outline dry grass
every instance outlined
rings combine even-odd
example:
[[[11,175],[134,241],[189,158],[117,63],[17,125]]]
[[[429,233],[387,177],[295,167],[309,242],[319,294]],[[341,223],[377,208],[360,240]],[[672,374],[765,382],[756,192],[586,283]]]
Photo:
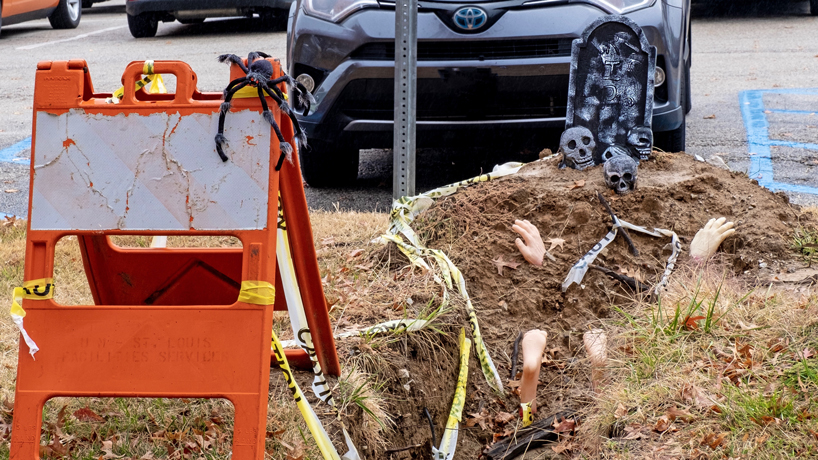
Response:
[[[606,324],[610,337],[610,383],[599,395],[578,435],[591,458],[813,458],[818,454],[818,403],[812,396],[818,388],[818,360],[811,356],[818,346],[815,334],[818,299],[810,286],[775,285],[752,287],[744,284],[726,269],[713,265],[702,270],[681,269],[673,276],[671,284],[659,304],[641,304]]]
[[[150,458],[211,459],[228,458],[231,450],[233,407],[228,401],[200,399],[54,398],[45,406],[42,442],[44,456],[58,458],[89,459],[107,455],[125,458]],[[387,293],[373,295],[383,287],[377,279],[385,268],[379,257],[384,253],[382,247],[368,244],[386,228],[386,214],[341,212],[314,212],[311,216],[321,270],[325,277],[327,294],[334,304],[332,314],[334,322],[368,326],[377,322],[404,317],[408,311],[392,308],[398,299],[408,300],[412,295],[391,296]],[[266,459],[321,458],[280,371],[274,368],[271,372]],[[382,443],[391,423],[380,389],[383,384],[377,375],[364,373],[351,366],[338,384],[339,401],[347,401],[346,412],[364,411],[363,428],[375,443]],[[56,301],[66,305],[89,304],[92,300],[75,237],[66,237],[57,244],[55,260]],[[5,425],[5,436],[0,446],[0,455],[7,458],[18,351],[18,330],[6,314],[0,321],[0,340],[3,352],[0,362],[0,390],[8,405],[0,413],[0,423]],[[22,284],[25,250],[25,221],[0,228],[0,292],[10,293],[14,287]],[[170,237],[168,247],[214,247],[235,246],[241,243],[234,239],[214,237],[196,238]],[[115,244],[130,247],[149,247],[148,237],[116,237]],[[340,439],[327,409],[317,410],[335,441]],[[311,373],[296,373],[296,378],[305,393],[310,393]],[[276,328],[286,335],[289,328],[285,314],[277,314]],[[95,421],[83,415],[85,409],[101,418]],[[356,249],[365,249],[350,258],[349,253]],[[418,280],[425,281],[424,275],[417,275]]]

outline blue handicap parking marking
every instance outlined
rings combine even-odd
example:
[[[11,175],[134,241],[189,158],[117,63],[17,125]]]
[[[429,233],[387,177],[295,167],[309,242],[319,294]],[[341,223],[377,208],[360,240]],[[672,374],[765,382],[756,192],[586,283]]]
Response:
[[[818,187],[777,181],[775,179],[773,168],[773,160],[770,147],[783,147],[811,151],[818,155],[818,143],[795,142],[769,138],[769,130],[768,113],[804,116],[814,115],[818,111],[818,107],[813,111],[806,110],[766,109],[763,98],[765,94],[782,94],[812,96],[818,96],[818,88],[812,89],[777,89],[744,91],[740,93],[739,100],[748,140],[751,162],[748,172],[749,178],[757,180],[759,184],[771,190],[818,195]]]
[[[17,155],[26,150],[31,148],[31,136],[7,148],[0,150],[0,162],[4,162],[20,164],[24,164],[30,161],[28,158],[18,158]]]

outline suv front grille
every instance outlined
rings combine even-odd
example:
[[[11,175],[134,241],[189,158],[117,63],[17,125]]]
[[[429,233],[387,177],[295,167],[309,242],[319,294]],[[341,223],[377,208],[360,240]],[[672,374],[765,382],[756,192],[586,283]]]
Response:
[[[566,115],[567,93],[569,75],[556,75],[507,77],[499,79],[491,77],[485,79],[453,75],[446,79],[418,78],[417,83],[417,121],[467,121],[562,117]],[[349,82],[333,106],[333,110],[351,119],[382,120],[392,120],[394,115],[394,79],[357,79]]]
[[[572,38],[551,39],[500,40],[490,41],[418,41],[418,61],[481,60],[530,58],[571,56]],[[351,54],[352,59],[387,61],[394,61],[395,51],[394,42],[365,43]]]

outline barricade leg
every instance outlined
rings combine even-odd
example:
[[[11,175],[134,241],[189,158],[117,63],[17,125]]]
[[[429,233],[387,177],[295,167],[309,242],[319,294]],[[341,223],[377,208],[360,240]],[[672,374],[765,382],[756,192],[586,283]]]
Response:
[[[51,395],[47,393],[21,391],[17,390],[15,396],[15,404],[12,431],[12,441],[10,447],[10,458],[24,460],[39,460],[39,453],[43,406]]]

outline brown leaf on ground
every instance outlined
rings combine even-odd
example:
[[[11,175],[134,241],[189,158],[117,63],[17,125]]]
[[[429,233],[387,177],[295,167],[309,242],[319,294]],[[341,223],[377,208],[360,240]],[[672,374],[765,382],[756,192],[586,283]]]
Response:
[[[723,432],[719,434],[711,433],[706,435],[701,441],[701,445],[707,445],[712,449],[716,449],[723,444],[725,439],[729,434],[728,432]]]
[[[466,419],[466,427],[472,427],[478,425],[484,430],[488,429],[487,419],[488,417],[488,410],[484,409],[479,413],[471,413],[472,418]]]
[[[551,446],[551,449],[557,454],[561,454],[565,452],[569,452],[573,450],[575,446],[573,444],[570,440],[566,440],[561,442],[555,446]]]
[[[714,114],[710,114],[712,115],[704,116],[703,119],[715,119],[716,117],[716,115]]]
[[[5,192],[10,194],[12,193],[16,193],[20,191],[16,189],[6,189]]]
[[[500,425],[504,425],[514,420],[515,416],[509,412],[505,412],[501,411],[495,416],[494,420],[496,424]]]
[[[86,422],[103,422],[106,420],[87,407],[76,410],[73,414],[79,421]]]
[[[614,413],[615,418],[619,419],[627,415],[628,411],[626,407],[621,403],[619,403]]]
[[[674,419],[679,419],[689,424],[694,418],[694,416],[688,412],[677,408],[673,407],[668,410],[667,414]]]
[[[101,457],[106,460],[109,459],[116,459],[124,457],[124,455],[116,455],[112,453],[113,447],[113,441],[107,440],[102,442],[101,450],[105,454]]]
[[[682,388],[680,393],[683,401],[693,404],[700,409],[708,409],[712,407],[714,402],[713,398],[702,389],[694,385],[686,384]]]
[[[348,256],[345,262],[349,262],[354,259],[358,257],[363,253],[363,249],[354,249]]]
[[[573,181],[575,182],[570,186],[569,185],[569,190],[573,190],[575,189],[584,187],[586,183],[587,182],[584,179],[582,180]]]
[[[797,359],[807,359],[811,358],[815,356],[815,350],[809,349],[810,348],[805,348],[801,351],[795,353]]]
[[[658,419],[653,428],[656,431],[662,433],[667,431],[671,429],[672,423],[675,418],[670,416],[666,414]]]
[[[553,425],[555,433],[573,432],[576,426],[576,421],[573,419],[562,419],[564,420],[557,422],[556,419]]]
[[[508,261],[503,260],[503,256],[501,255],[496,259],[492,260],[492,262],[496,267],[500,276],[503,276],[503,268],[506,267],[516,270],[521,264],[519,263]]]
[[[705,319],[705,316],[699,316],[689,317],[689,316],[684,320],[685,329],[689,331],[697,330],[699,325],[698,326],[698,321]]]
[[[549,251],[554,251],[555,247],[559,246],[561,250],[565,248],[563,246],[565,242],[565,240],[561,238],[549,238],[549,239],[545,241],[545,242],[550,244]]]

